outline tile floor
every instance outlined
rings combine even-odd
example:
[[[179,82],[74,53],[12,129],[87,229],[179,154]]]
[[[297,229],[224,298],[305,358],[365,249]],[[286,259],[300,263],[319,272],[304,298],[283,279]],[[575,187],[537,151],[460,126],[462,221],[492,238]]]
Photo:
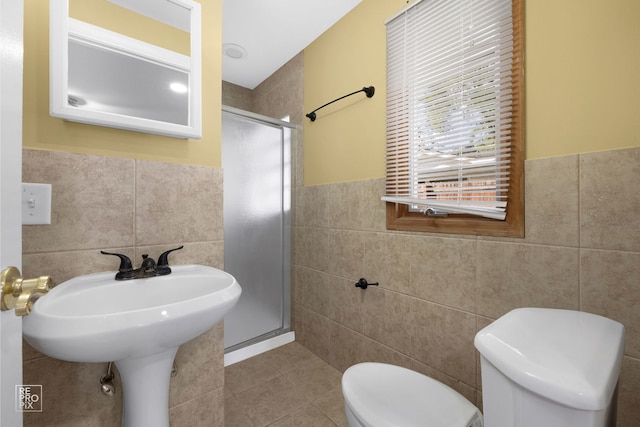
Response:
[[[298,343],[293,342],[232,365],[225,368],[225,427],[335,427],[348,427],[345,419],[341,386],[341,373]]]

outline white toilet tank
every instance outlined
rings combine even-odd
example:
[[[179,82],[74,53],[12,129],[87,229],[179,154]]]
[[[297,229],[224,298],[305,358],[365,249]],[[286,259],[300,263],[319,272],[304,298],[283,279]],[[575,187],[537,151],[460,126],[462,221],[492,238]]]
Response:
[[[578,311],[551,309],[523,308],[512,311],[480,331],[475,338],[475,345],[481,354],[481,366],[483,391],[484,425],[490,427],[615,427],[617,383],[621,367],[624,347],[624,326],[610,319],[596,315]]]

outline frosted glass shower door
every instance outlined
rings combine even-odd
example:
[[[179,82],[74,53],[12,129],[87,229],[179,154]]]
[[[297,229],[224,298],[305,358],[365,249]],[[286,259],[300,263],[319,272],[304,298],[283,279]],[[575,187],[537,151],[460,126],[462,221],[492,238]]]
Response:
[[[222,126],[222,162],[224,177],[224,236],[225,270],[234,276],[242,287],[242,294],[236,307],[228,313],[224,320],[225,348],[242,345],[270,333],[274,335],[284,328],[288,328],[290,266],[289,227],[290,197],[288,196],[290,179],[288,153],[290,130],[284,127],[234,114],[224,111]]]

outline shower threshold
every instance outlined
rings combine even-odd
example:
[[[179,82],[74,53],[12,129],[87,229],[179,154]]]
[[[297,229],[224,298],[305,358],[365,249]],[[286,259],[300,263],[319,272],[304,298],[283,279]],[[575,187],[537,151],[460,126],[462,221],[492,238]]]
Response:
[[[224,367],[228,366],[284,345],[295,341],[295,331],[276,331],[256,338],[253,340],[233,346],[225,350],[224,359]]]

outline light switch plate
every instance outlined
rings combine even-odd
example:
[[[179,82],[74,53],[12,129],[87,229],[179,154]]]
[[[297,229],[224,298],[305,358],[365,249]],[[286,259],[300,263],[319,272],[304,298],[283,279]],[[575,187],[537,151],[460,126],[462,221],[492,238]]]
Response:
[[[51,224],[51,184],[29,183],[22,183],[22,224],[32,225],[41,224]]]

